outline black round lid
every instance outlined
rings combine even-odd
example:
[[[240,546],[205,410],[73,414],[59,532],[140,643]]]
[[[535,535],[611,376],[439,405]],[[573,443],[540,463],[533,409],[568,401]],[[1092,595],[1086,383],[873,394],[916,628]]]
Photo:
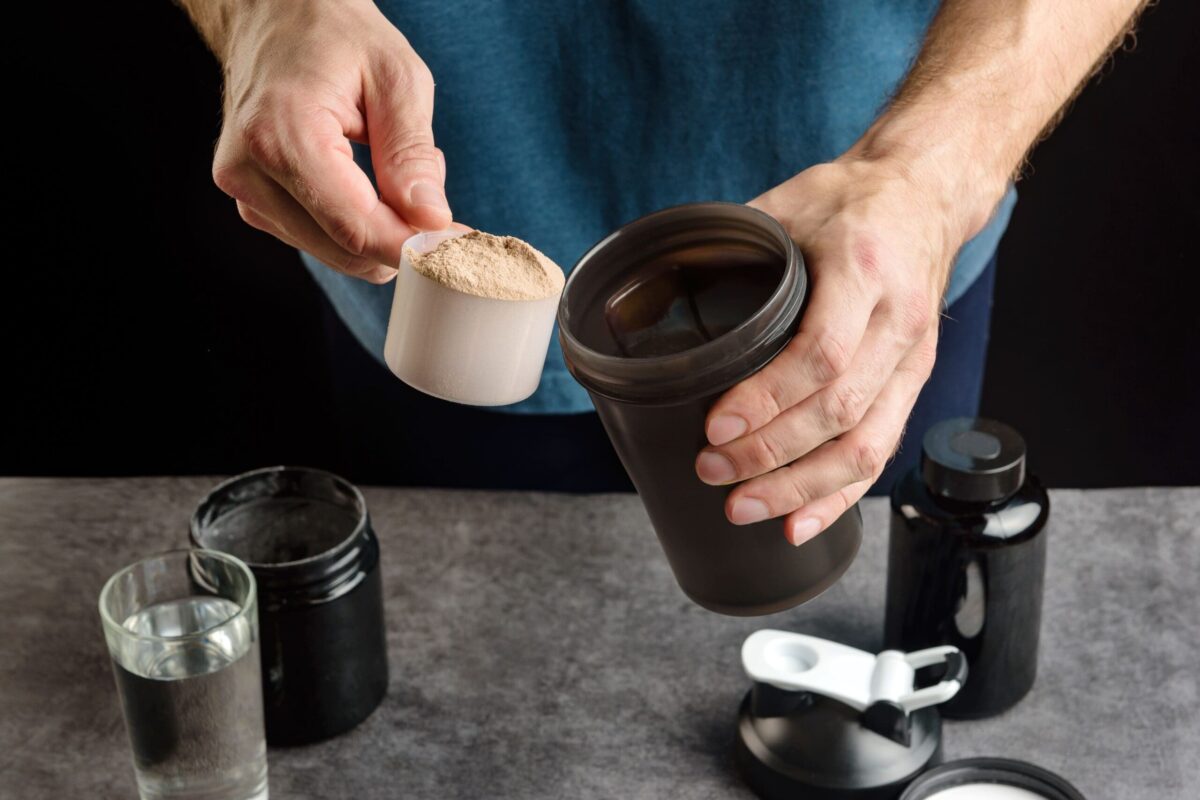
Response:
[[[743,777],[759,797],[768,800],[850,800],[896,797],[900,790],[935,761],[940,752],[941,724],[937,711],[931,706],[912,712],[908,744],[903,744],[863,726],[861,712],[831,698],[809,693],[789,693],[800,706],[781,716],[755,716],[752,691],[743,701],[739,714],[735,757]]]
[[[898,800],[937,800],[943,796],[948,800],[958,800],[971,797],[970,788],[987,785],[1015,787],[1035,796],[1049,800],[1085,800],[1084,796],[1065,779],[1045,769],[1025,762],[999,758],[970,758],[947,763],[927,771],[910,784]]]
[[[922,478],[929,491],[939,497],[968,502],[989,502],[1003,499],[1015,493],[1025,481],[1025,443],[1019,433],[1010,426],[985,418],[960,417],[942,421],[934,425],[924,436],[921,463]]]

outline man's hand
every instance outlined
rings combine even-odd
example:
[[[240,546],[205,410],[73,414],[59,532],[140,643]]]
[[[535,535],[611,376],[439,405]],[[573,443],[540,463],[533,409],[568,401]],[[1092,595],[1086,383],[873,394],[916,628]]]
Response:
[[[796,336],[769,365],[725,394],[710,411],[707,424],[708,447],[697,457],[697,474],[709,484],[744,482],[730,493],[725,510],[732,523],[747,524],[787,514],[786,536],[797,545],[817,534],[860,498],[880,474],[898,442],[908,415],[934,364],[940,300],[961,233],[949,227],[946,212],[930,202],[931,193],[897,166],[883,161],[849,158],[813,167],[750,203],[779,219],[805,255],[810,281],[810,299]]]
[[[445,162],[432,137],[434,83],[429,70],[403,37],[369,0],[343,0],[333,3],[305,0],[186,0],[185,5],[225,68],[224,121],[213,164],[215,184],[236,200],[240,216],[249,224],[311,254],[338,271],[381,284],[394,277],[404,241],[416,231],[449,227],[452,216],[444,194]],[[370,144],[378,192],[353,160],[349,140]]]
[[[710,444],[697,456],[696,471],[703,482],[720,485],[742,482],[727,496],[726,515],[737,525],[785,516],[784,534],[796,546],[818,534],[867,491],[893,453],[915,400],[934,364],[940,304],[952,260],[962,244],[981,229],[1028,150],[1103,57],[1123,37],[1143,0],[1037,0],[1033,2],[944,0],[913,69],[890,106],[852,149],[837,161],[808,169],[750,203],[780,220],[803,251],[810,274],[810,300],[796,336],[770,364],[720,397],[710,412],[705,430]]]

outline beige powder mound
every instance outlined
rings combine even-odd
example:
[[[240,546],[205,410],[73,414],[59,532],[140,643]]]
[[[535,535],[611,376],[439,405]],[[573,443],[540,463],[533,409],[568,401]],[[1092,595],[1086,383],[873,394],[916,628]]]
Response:
[[[498,236],[478,231],[472,231],[461,236],[445,240],[430,252],[421,255],[409,249],[409,259],[417,272],[448,287],[473,295],[491,299],[534,300],[557,295],[564,285],[564,276],[560,267],[526,242],[511,236]]]

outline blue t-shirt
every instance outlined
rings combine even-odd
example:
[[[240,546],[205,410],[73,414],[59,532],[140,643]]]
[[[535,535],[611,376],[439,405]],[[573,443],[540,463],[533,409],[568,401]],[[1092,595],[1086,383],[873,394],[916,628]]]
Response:
[[[429,66],[437,84],[433,135],[447,162],[446,193],[457,220],[490,233],[520,236],[568,270],[591,245],[627,221],[667,206],[701,200],[747,201],[811,165],[837,157],[865,131],[907,70],[938,3],[934,0],[781,0],[777,2],[705,0],[672,3],[659,0],[525,0],[521,2],[462,2],[458,0],[378,0],[380,7]],[[357,339],[381,361],[393,288],[340,276],[305,254],[305,262]],[[555,335],[539,389],[530,399],[503,410],[538,413],[571,413],[591,410],[587,394],[567,373]],[[951,303],[969,287],[993,254],[1016,199],[1010,190],[988,226],[960,250],[947,297]],[[369,155],[359,147],[357,160],[369,171]]]

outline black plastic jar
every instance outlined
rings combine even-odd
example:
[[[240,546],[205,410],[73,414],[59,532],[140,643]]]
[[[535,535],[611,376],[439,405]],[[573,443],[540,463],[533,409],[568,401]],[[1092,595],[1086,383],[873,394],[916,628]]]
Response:
[[[1050,508],[1048,494],[1036,479],[1026,474],[1024,440],[1012,427],[987,419],[957,418],[937,423],[924,436],[921,466],[904,475],[892,489],[885,631],[886,646],[908,651],[946,644],[958,647],[968,659],[969,677],[957,696],[939,707],[944,717],[975,718],[995,715],[1016,704],[1031,689],[1036,676],[1046,554],[1046,526]]]
[[[273,467],[245,473],[217,485],[201,503],[191,519],[190,538],[194,546],[231,553],[248,564],[258,583],[264,709],[269,744],[297,744],[321,740],[349,730],[369,716],[387,693],[388,672],[378,545],[362,495],[353,485],[330,473],[305,468]]]

